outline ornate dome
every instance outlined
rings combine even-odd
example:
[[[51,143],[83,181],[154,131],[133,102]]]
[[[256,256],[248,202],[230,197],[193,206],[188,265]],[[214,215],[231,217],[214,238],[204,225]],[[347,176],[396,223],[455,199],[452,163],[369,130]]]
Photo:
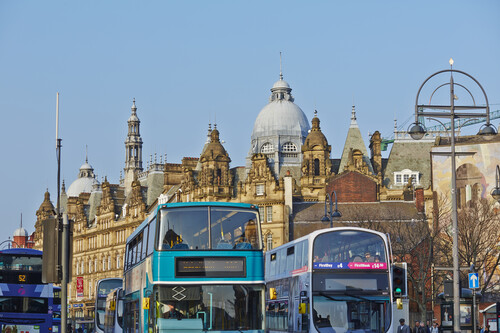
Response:
[[[28,236],[28,232],[21,226],[20,228],[16,229],[14,233],[14,237],[19,237],[17,236],[26,237]]]
[[[135,97],[133,100],[133,104],[131,108],[132,113],[128,120],[128,122],[139,122],[139,118],[137,116],[136,112],[137,108],[135,104]]]
[[[316,114],[312,120],[312,128],[305,141],[303,146],[302,147],[302,151],[310,150],[311,149],[316,146],[320,146],[320,147],[324,148],[328,147],[328,143],[326,138],[322,132],[319,125],[320,121]]]
[[[67,197],[78,197],[82,193],[91,193],[93,188],[94,184],[99,184],[95,177],[92,166],[86,161],[80,168],[79,174],[77,179],[71,184],[67,191]]]
[[[222,145],[219,138],[219,131],[215,128],[210,135],[210,143],[207,144],[200,158],[200,161],[211,160],[225,160],[229,158],[226,151]]]
[[[291,94],[291,89],[286,81],[280,77],[271,90],[270,102],[262,109],[256,119],[251,137],[252,141],[260,137],[282,135],[299,136],[306,137],[310,128],[307,118],[303,111],[297,105],[293,103],[294,100]]]

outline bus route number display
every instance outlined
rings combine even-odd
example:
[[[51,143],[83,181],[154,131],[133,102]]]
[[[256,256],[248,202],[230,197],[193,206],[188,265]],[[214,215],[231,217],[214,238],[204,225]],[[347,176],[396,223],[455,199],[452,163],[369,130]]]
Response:
[[[189,258],[176,258],[176,276],[180,277],[246,277],[246,266],[244,257],[191,257]]]

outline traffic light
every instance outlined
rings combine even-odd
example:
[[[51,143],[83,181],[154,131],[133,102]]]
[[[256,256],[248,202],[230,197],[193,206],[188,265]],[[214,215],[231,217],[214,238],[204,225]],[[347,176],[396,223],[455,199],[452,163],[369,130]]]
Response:
[[[392,267],[392,280],[393,294],[395,298],[404,297],[402,296],[407,296],[407,263],[394,263]]]

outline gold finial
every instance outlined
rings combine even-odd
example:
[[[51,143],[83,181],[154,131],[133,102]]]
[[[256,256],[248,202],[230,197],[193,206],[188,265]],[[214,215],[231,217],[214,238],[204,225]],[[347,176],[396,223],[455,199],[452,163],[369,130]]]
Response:
[[[453,58],[450,58],[449,63],[452,68],[454,63],[454,62]]]

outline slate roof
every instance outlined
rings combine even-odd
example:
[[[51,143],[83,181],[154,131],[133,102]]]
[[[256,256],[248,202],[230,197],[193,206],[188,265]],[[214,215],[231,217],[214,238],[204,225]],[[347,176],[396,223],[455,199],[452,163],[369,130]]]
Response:
[[[420,185],[425,189],[429,188],[431,184],[431,166],[430,151],[435,142],[431,141],[403,140],[400,141],[396,140],[393,145],[385,168],[383,172],[383,184],[388,188],[400,188],[403,186],[395,187],[394,184],[394,172],[398,172],[407,169],[414,171],[418,171],[420,174]]]

